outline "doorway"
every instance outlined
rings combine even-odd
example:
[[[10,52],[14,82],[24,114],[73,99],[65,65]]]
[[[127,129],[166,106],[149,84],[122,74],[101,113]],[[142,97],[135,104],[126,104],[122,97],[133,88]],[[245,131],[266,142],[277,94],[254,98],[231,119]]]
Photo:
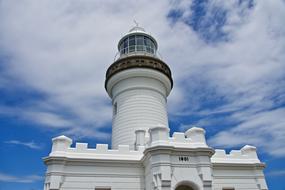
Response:
[[[195,190],[189,186],[185,185],[180,185],[174,190]]]

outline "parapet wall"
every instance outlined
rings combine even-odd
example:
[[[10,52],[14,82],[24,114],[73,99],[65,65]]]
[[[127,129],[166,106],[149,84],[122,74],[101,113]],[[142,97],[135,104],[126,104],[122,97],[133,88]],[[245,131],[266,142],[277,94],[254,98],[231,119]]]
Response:
[[[112,149],[108,149],[108,144],[98,144],[97,143],[96,148],[88,148],[88,143],[77,143],[76,142],[75,147],[71,147],[72,141],[71,139],[65,136],[60,136],[52,139],[53,142],[52,151],[49,156],[65,156],[71,158],[101,159],[112,160],[140,160],[143,155],[143,150],[145,149],[131,150],[129,146],[130,145],[119,145],[117,150]]]
[[[144,151],[145,149],[157,146],[171,146],[175,148],[187,148],[191,149],[202,148],[210,148],[206,142],[204,129],[195,127],[191,128],[184,133],[180,132],[174,132],[172,137],[169,136],[169,129],[164,126],[158,125],[146,131],[142,129],[136,130],[135,134],[134,150],[131,149],[129,145],[119,145],[117,149],[108,149],[108,144],[97,144],[95,148],[88,148],[88,143],[76,143],[75,147],[71,147],[72,141],[71,139],[65,136],[60,136],[52,139],[53,143],[52,150],[49,156],[59,156],[73,158],[99,159],[108,160],[127,160],[140,161],[144,155]],[[249,164],[260,163],[256,152],[256,148],[252,146],[247,145],[239,150],[233,150],[228,154],[226,154],[225,150],[217,149],[214,154],[211,158],[212,163],[236,163]]]
[[[239,164],[240,163],[244,164],[253,163],[251,164],[257,163],[261,163],[259,159],[258,158],[256,151],[256,147],[248,145],[245,145],[244,147],[239,150],[231,150],[229,154],[226,154],[225,150],[217,149],[215,150],[215,154],[213,155],[211,159],[212,163],[235,163]]]
[[[149,138],[145,137],[146,132],[141,130],[136,131],[136,139],[139,139],[139,142],[136,142],[136,144],[143,145],[147,148],[149,147],[158,146],[162,146],[164,145],[183,148],[209,148],[207,144],[206,145],[205,132],[202,128],[193,127],[186,131],[185,133],[181,132],[174,132],[172,137],[170,137],[169,133],[169,129],[163,126],[159,125],[155,126],[157,127],[150,128],[148,132],[149,134]]]
[[[69,138],[63,135],[52,139],[53,143],[52,150],[49,156],[64,156],[72,158],[90,158],[124,160],[140,160],[143,156],[143,151],[147,148],[155,146],[169,146],[187,148],[208,148],[205,138],[205,131],[200,128],[194,127],[190,129],[184,133],[175,132],[171,138],[169,135],[169,129],[164,126],[158,125],[147,132],[144,130],[137,130],[134,135],[136,136],[135,145],[135,150],[132,150],[129,145],[119,145],[117,149],[108,149],[108,144],[97,144],[95,148],[88,148],[88,143],[76,143],[75,147],[71,147],[72,139]],[[145,134],[149,132],[149,136]]]

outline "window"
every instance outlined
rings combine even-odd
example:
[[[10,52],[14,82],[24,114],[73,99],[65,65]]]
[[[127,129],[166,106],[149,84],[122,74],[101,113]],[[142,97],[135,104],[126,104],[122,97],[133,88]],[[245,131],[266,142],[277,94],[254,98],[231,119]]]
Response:
[[[136,40],[136,44],[139,45],[143,45],[143,39],[144,41],[143,36],[137,36]]]
[[[128,48],[128,39],[125,39],[123,43],[122,42],[123,46],[121,50],[122,52],[123,53],[129,53],[127,52]]]
[[[129,46],[134,46],[135,44],[135,36],[130,36],[129,39]]]
[[[123,40],[119,46],[120,55],[121,54],[126,54],[134,52],[147,52],[153,54],[155,54],[156,50],[155,42],[153,40],[146,36],[142,35],[131,35]]]
[[[115,116],[116,115],[118,110],[116,109],[118,109],[117,106],[117,101],[113,106],[113,115]]]
[[[144,37],[144,45],[149,46],[150,46],[150,39],[146,37]]]
[[[135,45],[129,47],[129,52],[134,52],[135,50]]]

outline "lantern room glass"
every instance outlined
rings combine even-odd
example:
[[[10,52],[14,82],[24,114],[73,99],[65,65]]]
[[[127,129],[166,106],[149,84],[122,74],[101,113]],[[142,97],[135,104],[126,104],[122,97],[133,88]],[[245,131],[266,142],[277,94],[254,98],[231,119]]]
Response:
[[[137,35],[131,35],[125,38],[119,45],[119,49],[120,55],[139,52],[140,53],[147,53],[155,55],[156,54],[156,50],[157,48],[154,41],[150,38],[144,35],[140,35],[136,34]]]

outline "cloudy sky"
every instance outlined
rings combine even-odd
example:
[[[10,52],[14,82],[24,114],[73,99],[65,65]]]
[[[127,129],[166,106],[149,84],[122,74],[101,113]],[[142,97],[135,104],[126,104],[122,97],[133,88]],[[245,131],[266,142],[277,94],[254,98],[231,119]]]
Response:
[[[171,131],[184,131],[194,125],[205,128],[207,132],[208,145],[216,148],[239,149],[246,144],[257,146],[260,159],[268,164],[265,173],[270,189],[285,190],[285,185],[279,183],[285,176],[285,27],[284,23],[285,13],[285,0],[158,0],[154,1],[144,0],[129,1],[83,0],[0,0],[0,127],[1,131],[0,142],[0,189],[27,190],[42,190],[45,167],[41,159],[49,153],[51,145],[51,138],[63,134],[70,137],[75,141],[88,142],[92,148],[97,143],[110,143],[111,119],[111,102],[104,88],[105,71],[113,61],[117,51],[117,42],[134,24],[134,19],[149,33],[157,39],[161,56],[173,71],[174,87],[168,99],[168,109]]]

